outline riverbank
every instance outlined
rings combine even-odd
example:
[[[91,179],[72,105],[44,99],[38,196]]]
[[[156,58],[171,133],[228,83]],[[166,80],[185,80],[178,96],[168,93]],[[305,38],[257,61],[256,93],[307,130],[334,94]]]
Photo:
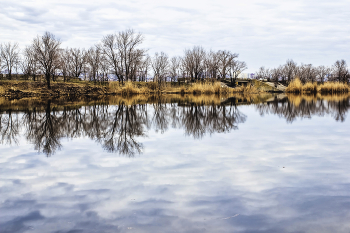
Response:
[[[4,96],[13,98],[36,97],[43,97],[47,96],[51,97],[70,96],[93,96],[116,95],[141,94],[222,94],[239,93],[254,94],[264,92],[261,88],[250,85],[241,87],[231,88],[220,82],[210,82],[186,84],[171,83],[161,84],[150,82],[127,82],[123,84],[116,82],[110,82],[101,84],[90,82],[51,82],[51,89],[48,89],[45,82],[31,81],[0,81],[0,96]]]

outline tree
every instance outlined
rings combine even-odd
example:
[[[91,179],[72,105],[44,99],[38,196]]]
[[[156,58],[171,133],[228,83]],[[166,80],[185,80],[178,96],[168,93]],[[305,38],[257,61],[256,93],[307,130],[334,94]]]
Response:
[[[331,69],[328,67],[326,67],[322,65],[318,67],[317,68],[317,81],[323,84],[325,82],[326,78],[328,78],[331,72]]]
[[[346,61],[342,59],[343,60],[338,60],[334,63],[333,68],[334,75],[336,80],[340,82],[345,82],[343,83],[349,82],[348,78],[348,73]]]
[[[232,60],[231,64],[230,65],[230,74],[231,84],[234,88],[236,85],[236,80],[241,73],[248,68],[245,62],[236,60]]]
[[[89,78],[90,76],[90,81],[94,81],[94,82],[98,81],[99,71],[101,67],[102,57],[101,51],[99,47],[92,47],[88,50],[87,55],[87,62],[89,66],[90,71]]]
[[[0,46],[0,55],[2,59],[1,59],[3,63],[3,67],[6,69],[10,80],[12,77],[12,71],[15,66],[19,64],[19,52],[18,43],[14,43],[8,42],[9,43],[4,43],[4,44]]]
[[[217,77],[219,66],[219,62],[218,55],[216,52],[210,51],[211,52],[207,53],[204,63],[205,71],[205,76],[208,77],[213,78],[211,79],[216,79]]]
[[[286,62],[285,66],[284,64],[283,74],[284,72],[283,76],[287,78],[287,82],[289,83],[294,79],[295,73],[297,67],[297,63],[292,60],[293,59],[289,59]]]
[[[238,54],[234,53],[229,52],[231,51],[224,50],[220,50],[217,52],[218,62],[218,70],[221,78],[226,78],[226,77],[229,72],[230,66],[234,59],[238,57]]]
[[[53,77],[58,66],[60,59],[60,45],[61,43],[59,39],[56,39],[54,35],[49,32],[45,32],[43,36],[39,37],[38,35],[33,41],[33,42],[32,46],[35,53],[35,57],[44,73],[48,88],[51,89],[50,80],[51,80],[51,76]]]
[[[171,79],[172,82],[174,82],[176,78],[178,78],[179,75],[181,71],[180,70],[181,63],[181,59],[182,58],[174,56],[176,57],[172,57],[170,61],[169,75]]]
[[[159,53],[161,54],[156,53],[152,60],[152,64],[151,65],[153,70],[154,76],[154,82],[158,82],[161,83],[162,81],[166,81],[166,78],[168,74],[169,64],[169,60],[168,55],[163,52]]]
[[[61,50],[60,59],[60,69],[64,79],[64,82],[67,82],[70,75],[70,73],[72,69],[72,58],[71,53],[69,48]]]
[[[182,64],[187,73],[188,73],[193,81],[193,79],[197,80],[203,72],[205,65],[204,61],[206,57],[206,53],[204,49],[200,46],[195,46],[191,49],[186,49],[185,51],[185,55],[182,61]]]
[[[146,50],[137,48],[142,44],[144,38],[141,33],[136,33],[131,29],[121,32],[117,34],[112,34],[105,36],[102,40],[102,44],[99,46],[102,52],[106,57],[114,73],[117,77],[119,81],[123,82],[125,80],[131,80],[134,76],[137,70],[137,66],[145,55]]]
[[[20,66],[24,75],[28,77],[32,75],[33,81],[36,81],[36,76],[38,73],[39,69],[39,65],[35,57],[35,53],[33,48],[32,46],[28,46],[24,49],[23,54],[23,59],[21,59],[20,64]]]
[[[84,71],[84,67],[86,63],[86,51],[83,49],[72,48],[71,50],[70,48],[71,60],[71,67],[70,76],[78,78],[83,72]]]

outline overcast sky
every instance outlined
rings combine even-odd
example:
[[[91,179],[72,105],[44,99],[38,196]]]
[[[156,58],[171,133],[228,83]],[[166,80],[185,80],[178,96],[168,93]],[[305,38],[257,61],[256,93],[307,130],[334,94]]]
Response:
[[[248,72],[255,72],[260,66],[271,67],[278,66],[290,58],[299,63],[311,63],[315,65],[332,65],[336,59],[345,59],[350,64],[350,0],[331,1],[327,0],[289,0],[285,1],[273,0],[253,0],[237,1],[219,0],[211,1],[207,0],[195,1],[191,0],[163,1],[159,0],[147,1],[136,0],[120,1],[99,0],[99,1],[83,0],[33,0],[0,0],[0,42],[15,41],[19,42],[21,47],[29,44],[36,35],[49,31],[61,39],[63,47],[83,47],[88,48],[97,43],[104,35],[131,28],[141,32],[145,35],[145,41],[143,45],[152,54],[157,51],[163,51],[171,55],[182,55],[185,48],[189,48],[195,45],[201,45],[205,48],[214,50],[225,49],[240,54],[240,60],[246,61],[249,67]]]

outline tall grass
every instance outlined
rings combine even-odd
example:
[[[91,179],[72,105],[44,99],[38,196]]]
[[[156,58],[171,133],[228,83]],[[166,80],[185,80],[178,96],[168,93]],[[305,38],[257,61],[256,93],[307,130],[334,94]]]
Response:
[[[309,82],[303,85],[299,79],[297,78],[290,83],[286,89],[287,94],[288,93],[294,93],[298,94],[303,93],[331,93],[329,94],[338,93],[346,93],[350,92],[350,88],[349,85],[343,83],[335,82],[327,82],[318,86],[317,83],[313,83]]]
[[[350,88],[349,85],[343,83],[333,82],[328,82],[319,86],[319,92],[324,93],[332,93],[330,94],[337,93],[346,93],[350,92]]]
[[[293,80],[288,86],[285,91],[289,93],[302,93],[303,89],[303,86],[299,78],[297,78]]]

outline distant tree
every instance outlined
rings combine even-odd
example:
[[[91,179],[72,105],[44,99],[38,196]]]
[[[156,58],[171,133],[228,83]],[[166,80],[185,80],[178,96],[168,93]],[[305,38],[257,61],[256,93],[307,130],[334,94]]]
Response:
[[[218,76],[219,62],[218,53],[213,51],[211,51],[207,53],[206,56],[204,63],[205,71],[205,76],[208,78],[216,79]]]
[[[64,82],[67,82],[69,79],[70,73],[72,69],[72,58],[71,54],[70,49],[66,48],[66,49],[61,50],[60,57],[60,70],[63,76],[64,80]]]
[[[181,71],[180,69],[181,63],[181,59],[182,58],[174,56],[176,57],[172,57],[170,61],[169,75],[171,79],[172,82],[174,82],[176,78],[178,78],[179,75]]]
[[[58,66],[60,59],[60,44],[61,44],[60,40],[56,39],[54,35],[49,32],[45,32],[43,36],[39,37],[38,35],[33,41],[32,47],[35,54],[35,59],[37,60],[41,67],[44,73],[48,88],[51,89],[51,87],[50,83],[51,77],[54,78],[55,72]]]
[[[169,73],[169,59],[168,55],[163,52],[159,53],[161,54],[155,53],[155,56],[153,57],[151,65],[153,70],[154,76],[154,82],[158,82],[161,83],[162,81],[166,81],[166,79]]]
[[[0,54],[2,62],[2,67],[6,69],[10,79],[12,78],[12,74],[13,68],[17,65],[19,65],[19,50],[18,43],[14,43],[8,42],[9,43],[4,43],[4,44],[0,46]]]
[[[193,81],[193,79],[197,80],[203,72],[205,67],[205,63],[206,53],[204,49],[200,46],[195,46],[191,49],[187,49],[186,48],[184,57],[182,60],[182,65],[184,69],[190,76]]]
[[[334,64],[332,68],[333,68],[334,75],[336,80],[340,82],[345,82],[343,83],[349,82],[348,75],[349,75],[347,67],[346,61],[342,59],[343,60],[337,60]]]
[[[229,73],[230,68],[232,63],[238,56],[238,54],[234,53],[229,52],[231,51],[224,50],[220,50],[217,52],[218,64],[218,71],[221,78],[226,78]]]
[[[137,69],[137,65],[141,63],[142,59],[146,54],[146,50],[137,48],[142,44],[144,38],[141,33],[136,33],[131,29],[128,30],[124,31],[117,34],[111,34],[104,37],[100,46],[101,51],[106,55],[107,60],[110,64],[110,66],[114,73],[117,77],[119,81],[123,82],[125,80],[131,80],[134,76]]]
[[[71,67],[70,76],[77,78],[84,72],[84,67],[86,64],[87,57],[86,53],[87,52],[83,49],[72,48],[71,50],[70,48],[71,60]]]
[[[297,63],[292,60],[293,59],[288,59],[285,64],[283,70],[283,77],[287,78],[286,79],[286,82],[289,83],[294,79],[297,66]],[[283,81],[285,81],[284,79]]]
[[[317,76],[317,81],[323,84],[328,77],[331,73],[331,69],[328,67],[321,65],[316,68]]]
[[[231,84],[234,88],[236,85],[236,81],[239,75],[240,74],[245,70],[248,68],[245,62],[236,60],[232,60],[232,61],[230,65],[230,74]]]
[[[32,46],[28,46],[24,49],[23,53],[23,57],[20,61],[20,66],[22,71],[24,75],[28,78],[32,75],[33,81],[36,81],[36,77],[39,71],[39,67],[40,68],[37,60],[36,59],[34,50]]]
[[[89,77],[90,81],[92,81],[97,82],[99,79],[99,72],[101,68],[102,56],[102,55],[101,51],[99,47],[92,47],[88,50],[87,55],[87,63],[89,67],[90,72]]]

